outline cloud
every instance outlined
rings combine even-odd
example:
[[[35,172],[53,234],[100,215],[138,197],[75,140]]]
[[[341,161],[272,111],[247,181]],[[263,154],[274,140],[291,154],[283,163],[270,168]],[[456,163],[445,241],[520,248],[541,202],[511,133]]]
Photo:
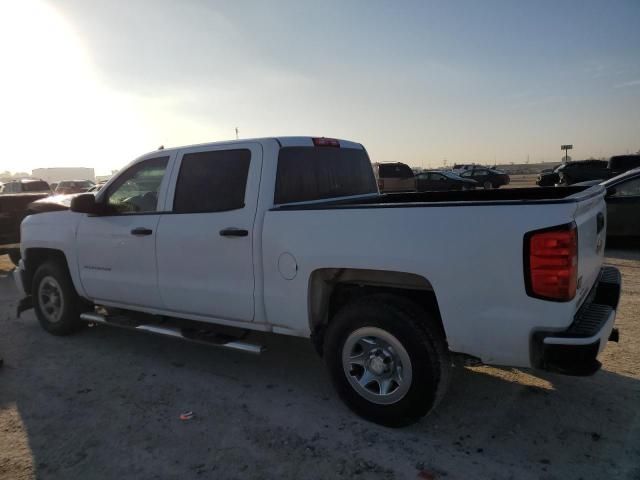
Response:
[[[640,86],[640,79],[635,79],[637,80],[634,80],[622,83],[614,86],[614,88],[625,88],[637,86]]]

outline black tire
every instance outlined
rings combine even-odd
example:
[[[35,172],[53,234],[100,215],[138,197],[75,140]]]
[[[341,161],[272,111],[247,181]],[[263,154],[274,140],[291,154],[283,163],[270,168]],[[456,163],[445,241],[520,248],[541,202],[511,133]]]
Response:
[[[342,399],[351,410],[362,417],[373,422],[390,427],[400,427],[416,422],[437,406],[448,388],[451,363],[443,332],[432,316],[417,305],[401,297],[384,294],[378,294],[361,298],[342,308],[331,320],[326,333],[324,345],[324,358],[335,388]],[[368,400],[352,386],[343,365],[343,349],[349,337],[360,329],[371,327],[384,331],[394,337],[402,346],[408,355],[412,372],[410,384],[404,396],[390,404],[382,404]]]
[[[82,310],[82,301],[76,292],[66,266],[59,261],[50,260],[39,266],[33,278],[32,290],[34,309],[40,324],[47,332],[56,335],[67,335],[73,333],[82,327],[82,323],[79,317]],[[60,306],[57,310],[52,307],[52,311],[60,311],[54,316],[50,311],[45,301],[49,301]],[[44,292],[48,289],[52,292],[48,295]],[[60,298],[59,303],[51,299]],[[52,321],[53,316],[58,318]]]
[[[12,263],[17,267],[21,258],[21,254],[19,249],[12,249],[8,251],[8,255]]]

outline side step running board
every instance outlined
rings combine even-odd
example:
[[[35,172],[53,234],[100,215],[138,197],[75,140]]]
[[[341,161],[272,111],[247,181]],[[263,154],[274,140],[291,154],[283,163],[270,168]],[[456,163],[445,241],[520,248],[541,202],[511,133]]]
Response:
[[[156,334],[180,339],[192,342],[236,350],[248,353],[259,354],[265,350],[264,346],[253,344],[231,339],[224,339],[224,341],[217,341],[214,337],[210,340],[203,336],[198,337],[188,336],[183,333],[183,329],[175,327],[168,327],[150,324],[128,325],[117,322],[110,322],[107,317],[94,313],[87,312],[80,315],[81,320],[88,322],[113,326],[133,330],[148,332]]]

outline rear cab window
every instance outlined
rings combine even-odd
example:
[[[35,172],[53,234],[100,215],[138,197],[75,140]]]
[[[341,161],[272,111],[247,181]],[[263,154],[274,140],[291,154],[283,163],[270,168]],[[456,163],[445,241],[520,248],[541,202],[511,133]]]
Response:
[[[379,178],[410,178],[414,177],[413,172],[409,166],[401,163],[396,163],[386,164],[382,163],[378,165],[379,171]]]
[[[278,161],[274,199],[274,204],[280,204],[310,201],[378,193],[376,181],[368,155],[364,149],[328,147],[285,147],[280,149]]]

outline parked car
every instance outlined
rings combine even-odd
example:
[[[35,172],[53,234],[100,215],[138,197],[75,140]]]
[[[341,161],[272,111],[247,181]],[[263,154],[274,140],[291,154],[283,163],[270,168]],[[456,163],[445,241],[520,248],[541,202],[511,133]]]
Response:
[[[412,169],[406,164],[399,162],[387,162],[383,163],[374,163],[373,166],[375,177],[378,185],[379,191],[384,193],[399,192],[407,192],[416,190],[416,180]]]
[[[9,194],[32,193],[52,193],[49,184],[43,180],[37,179],[26,178],[24,179],[18,179],[7,182],[1,185],[0,194]]]
[[[451,169],[452,173],[459,175],[464,172],[468,170],[471,170],[475,168],[480,168],[480,166],[475,164],[455,164]]]
[[[0,195],[0,255],[8,254],[12,262],[17,265],[20,259],[20,224],[25,217],[30,214],[29,205],[34,201],[39,199],[49,197],[50,191],[42,191],[44,192],[24,193],[9,193]]]
[[[106,182],[100,182],[87,189],[86,192],[92,192],[96,193],[104,186]]]
[[[470,179],[475,181],[486,190],[499,188],[501,186],[507,185],[510,183],[510,179],[509,175],[502,171],[486,168],[476,168],[471,170],[467,170],[459,175],[464,179]]]
[[[607,238],[613,239],[617,238],[640,237],[640,168],[636,168],[601,183],[606,189],[606,194],[605,199],[607,206]],[[573,185],[577,186],[589,186],[600,182],[595,180]]]
[[[621,155],[613,156],[609,159],[607,167],[610,171],[610,176],[615,177],[627,171],[638,168],[640,167],[640,154],[630,154],[626,155]]]
[[[43,329],[57,335],[70,334],[86,322],[115,326],[258,353],[263,349],[246,335],[251,329],[309,338],[324,360],[336,390],[349,407],[364,417],[387,426],[407,425],[429,412],[443,396],[449,379],[452,351],[490,364],[542,369],[566,374],[591,375],[601,366],[596,358],[613,332],[621,277],[616,267],[603,267],[605,190],[602,186],[555,189],[508,189],[487,191],[380,194],[367,152],[359,143],[326,138],[282,137],[214,143],[154,151],[133,161],[96,195],[86,193],[72,199],[69,210],[30,215],[22,222],[22,260],[13,277],[25,297],[19,302],[18,313],[32,305]]]
[[[74,180],[70,181],[63,181],[59,182],[54,193],[59,194],[69,194],[86,192],[86,191],[94,186],[94,183],[88,180]]]
[[[477,181],[463,178],[449,171],[426,171],[416,175],[417,187],[417,191],[437,191],[460,190],[470,190],[474,189],[479,185]]]
[[[570,185],[590,180],[605,180],[611,176],[611,172],[608,168],[608,162],[604,160],[583,160],[577,161],[569,162],[560,166],[557,171],[558,177],[556,184],[561,185]]]
[[[560,165],[552,169],[546,169],[540,172],[535,183],[540,186],[554,186],[558,183],[560,178],[558,173],[561,168],[569,165],[572,163],[580,163],[578,162],[568,162],[568,163]]]

